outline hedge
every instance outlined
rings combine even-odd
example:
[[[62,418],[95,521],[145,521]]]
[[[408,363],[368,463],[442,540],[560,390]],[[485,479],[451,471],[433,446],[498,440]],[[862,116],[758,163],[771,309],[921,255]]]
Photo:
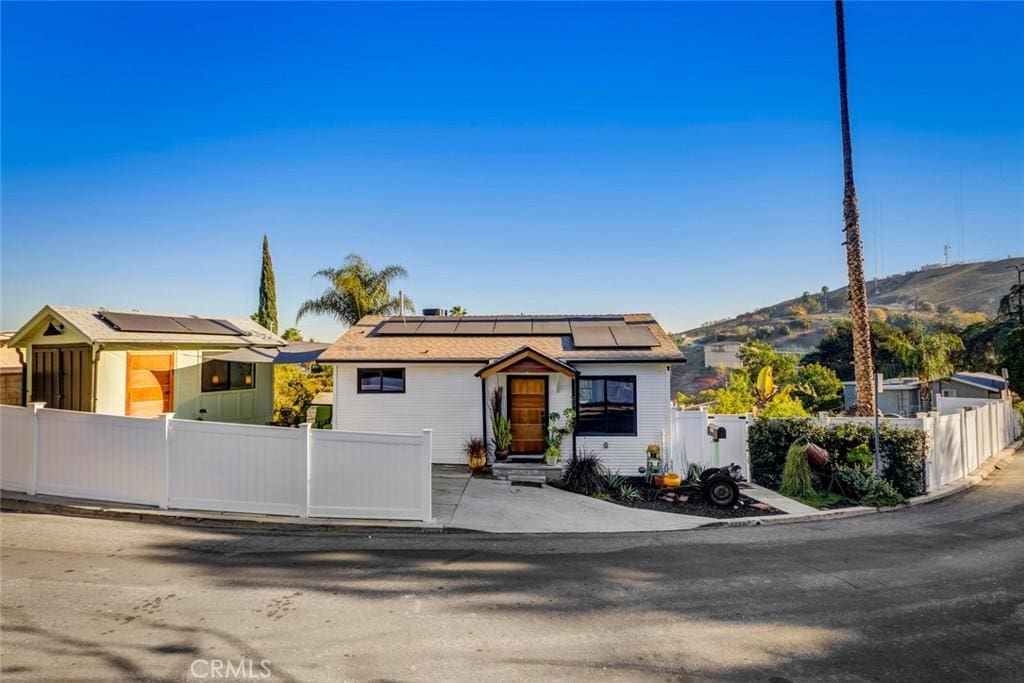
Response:
[[[862,423],[844,423],[827,427],[810,418],[773,418],[756,420],[749,429],[748,442],[752,481],[775,490],[780,485],[786,453],[791,444],[799,438],[806,438],[828,450],[834,460],[841,462],[849,451],[861,444],[866,444],[873,448],[873,425]],[[881,460],[881,475],[906,497],[921,495],[926,492],[924,464],[926,456],[926,437],[923,429],[899,428],[883,423],[880,434]]]

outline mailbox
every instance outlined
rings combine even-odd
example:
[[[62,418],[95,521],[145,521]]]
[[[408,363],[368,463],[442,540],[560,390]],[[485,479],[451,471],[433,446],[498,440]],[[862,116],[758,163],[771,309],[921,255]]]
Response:
[[[714,442],[717,442],[722,439],[726,439],[727,433],[726,428],[722,427],[719,427],[713,423],[710,423],[707,428],[707,432]]]

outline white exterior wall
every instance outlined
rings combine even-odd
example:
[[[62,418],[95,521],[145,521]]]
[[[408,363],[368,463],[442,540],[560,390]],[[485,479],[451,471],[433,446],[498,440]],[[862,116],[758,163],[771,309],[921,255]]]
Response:
[[[625,475],[636,475],[638,467],[646,464],[646,446],[652,443],[662,445],[663,453],[667,452],[671,425],[670,372],[668,363],[647,363],[618,364],[606,363],[575,363],[581,377],[623,375],[637,377],[637,436],[577,436],[577,450],[594,450],[612,472],[618,469]]]
[[[418,433],[424,429],[433,429],[432,462],[443,464],[465,464],[466,460],[463,444],[469,438],[481,435],[482,423],[481,381],[475,374],[484,363],[367,363],[335,364],[334,384],[333,429],[368,432]],[[405,368],[406,393],[357,393],[357,368]]]

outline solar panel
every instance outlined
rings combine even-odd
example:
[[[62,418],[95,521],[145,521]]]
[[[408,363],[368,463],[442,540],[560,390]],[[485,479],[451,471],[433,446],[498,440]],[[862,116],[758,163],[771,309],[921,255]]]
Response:
[[[494,334],[510,335],[523,334],[531,334],[533,326],[533,321],[529,319],[503,320],[496,320],[494,328]]]
[[[191,317],[172,317],[173,320],[184,327],[191,333],[196,334],[223,334],[237,336],[244,335],[245,332],[226,320],[220,319],[211,319]]]
[[[424,321],[415,332],[418,335],[449,335],[454,333],[459,321]]]
[[[120,331],[143,332],[161,332],[188,333],[187,329],[170,317],[128,313],[117,313],[105,311],[100,311],[100,317],[114,328]]]
[[[376,329],[376,333],[386,335],[392,334],[396,335],[405,334],[413,334],[421,324],[421,320],[418,319],[413,321],[409,320],[405,321],[397,320],[393,320],[385,322]]]
[[[608,324],[586,324],[574,323],[572,327],[573,345],[579,348],[594,347],[616,347],[617,343]]]
[[[533,334],[554,335],[571,334],[570,324],[568,319],[533,319]]]
[[[131,313],[120,313],[105,311],[101,311],[99,315],[106,322],[117,330],[127,332],[194,334],[210,334],[240,336],[246,333],[227,320],[185,317],[161,316]]]
[[[612,324],[609,328],[616,342],[618,347],[627,347],[648,348],[659,345],[652,331],[646,326],[619,324]]]
[[[467,320],[459,321],[454,333],[458,335],[493,335],[496,321],[494,319],[484,320]]]

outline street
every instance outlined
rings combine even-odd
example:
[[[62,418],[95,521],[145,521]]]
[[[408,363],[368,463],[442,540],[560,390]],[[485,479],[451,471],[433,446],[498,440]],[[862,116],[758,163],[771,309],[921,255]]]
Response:
[[[506,536],[475,534],[271,535],[7,512],[2,515],[2,663],[4,680],[208,680],[220,677],[282,681],[536,679],[700,680],[1020,680],[1024,643],[1024,456],[1017,455],[1006,468],[962,495],[913,509],[843,520],[764,527],[628,535]]]

